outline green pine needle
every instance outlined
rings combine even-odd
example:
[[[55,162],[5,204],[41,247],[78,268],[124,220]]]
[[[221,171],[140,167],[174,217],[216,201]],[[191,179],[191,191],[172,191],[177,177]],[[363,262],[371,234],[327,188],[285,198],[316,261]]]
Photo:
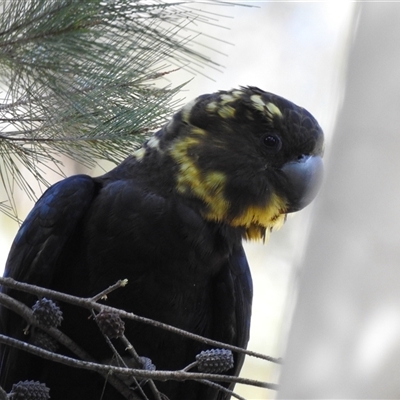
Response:
[[[99,160],[107,160],[118,163],[140,144],[148,133],[159,128],[177,107],[176,95],[182,87],[161,87],[157,80],[176,69],[184,68],[193,71],[204,66],[218,68],[219,66],[196,50],[190,42],[198,33],[193,30],[192,23],[209,23],[208,14],[189,7],[189,3],[135,0],[14,0],[4,2],[0,18],[0,181],[6,191],[8,203],[0,202],[0,211],[16,216],[16,207],[13,196],[16,185],[34,199],[34,192],[22,170],[23,166],[40,184],[49,185],[45,178],[48,168],[62,174],[61,156],[69,157],[88,166],[93,166]]]

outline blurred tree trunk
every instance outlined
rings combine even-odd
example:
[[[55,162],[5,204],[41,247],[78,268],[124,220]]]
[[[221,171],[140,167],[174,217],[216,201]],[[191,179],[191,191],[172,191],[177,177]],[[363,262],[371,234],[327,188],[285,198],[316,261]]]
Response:
[[[400,242],[399,238],[400,216],[400,156],[400,3],[364,3],[361,7],[358,29],[349,58],[346,93],[342,110],[339,115],[335,136],[328,152],[325,185],[317,204],[314,222],[302,271],[301,284],[282,375],[279,398],[347,398],[400,398]]]

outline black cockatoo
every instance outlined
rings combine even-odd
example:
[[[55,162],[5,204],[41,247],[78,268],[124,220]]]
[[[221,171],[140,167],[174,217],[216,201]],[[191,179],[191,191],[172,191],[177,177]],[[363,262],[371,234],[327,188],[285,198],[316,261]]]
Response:
[[[203,95],[186,105],[138,150],[110,172],[95,178],[85,175],[71,176],[50,187],[38,201],[22,225],[13,243],[6,266],[5,276],[40,286],[83,297],[93,296],[119,280],[127,277],[129,284],[108,296],[107,304],[213,339],[245,348],[249,339],[252,293],[251,276],[241,240],[263,239],[272,228],[282,224],[287,214],[302,209],[315,197],[322,175],[323,132],[310,112],[282,98],[253,86]],[[125,398],[96,373],[67,367],[9,347],[2,346],[0,384],[7,391],[20,380],[41,381],[49,387],[51,399],[104,400]],[[194,361],[196,354],[207,348],[203,344],[145,324],[125,320],[125,334],[141,356],[150,358],[158,370],[179,370]],[[112,354],[89,311],[62,303],[63,321],[60,329],[99,362],[110,362]],[[196,382],[155,382],[159,390],[171,400],[226,400],[230,395]],[[3,308],[0,315],[1,333],[31,343],[37,328],[25,335],[26,322],[15,313]],[[37,299],[33,296],[3,288],[2,290],[31,307]],[[227,374],[238,375],[243,362],[243,355],[234,354],[235,365]],[[151,400],[153,395],[143,381],[141,386]],[[132,393],[141,398],[140,392],[132,383]],[[70,355],[61,345],[58,352]],[[124,347],[118,347],[124,357]]]

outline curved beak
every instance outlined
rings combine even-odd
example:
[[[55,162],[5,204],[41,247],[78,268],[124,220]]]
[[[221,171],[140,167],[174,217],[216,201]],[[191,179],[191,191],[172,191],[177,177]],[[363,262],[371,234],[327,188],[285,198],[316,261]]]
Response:
[[[285,186],[285,192],[287,197],[288,205],[287,213],[298,211],[307,206],[316,196],[321,186],[323,174],[323,166],[322,157],[315,155],[306,155],[297,160],[289,162],[284,165],[281,170],[287,179]]]

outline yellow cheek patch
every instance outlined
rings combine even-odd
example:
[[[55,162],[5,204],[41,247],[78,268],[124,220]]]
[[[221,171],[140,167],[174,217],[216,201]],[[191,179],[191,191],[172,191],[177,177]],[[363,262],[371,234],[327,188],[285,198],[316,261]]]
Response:
[[[188,155],[188,151],[190,147],[198,145],[201,141],[201,138],[192,137],[190,136],[180,140],[176,142],[173,146],[169,151],[174,160],[181,166],[181,169],[187,164],[188,167],[194,165],[193,161]]]
[[[245,238],[251,240],[265,240],[265,234],[269,232],[272,228],[280,228],[284,222],[285,218],[286,201],[273,193],[268,203],[262,206],[249,206],[233,218],[229,217],[230,203],[225,196],[224,193],[227,181],[227,177],[224,173],[216,171],[205,171],[200,169],[197,164],[197,160],[194,150],[191,155],[191,148],[201,144],[202,138],[198,136],[204,134],[199,131],[197,136],[191,136],[176,142],[169,152],[179,166],[176,183],[176,190],[183,195],[196,197],[204,202],[208,206],[202,217],[210,221],[223,222],[234,227],[240,227],[245,228]]]
[[[214,220],[222,221],[227,213],[229,208],[229,202],[225,198],[223,191],[225,187],[226,181],[226,177],[223,173],[217,172],[209,172],[203,177],[201,186],[197,186],[195,189],[196,194],[202,199],[203,199],[208,206],[206,218]]]
[[[257,241],[262,240],[265,244],[269,239],[270,234],[271,230],[265,228],[258,225],[252,225],[245,229],[245,234],[243,238],[250,241],[252,240]]]
[[[192,127],[191,131],[192,133],[192,134],[200,136],[206,136],[207,134],[207,132],[203,129],[196,127]]]
[[[266,229],[267,232],[273,228],[278,229],[283,225],[285,218],[286,202],[281,198],[274,194],[273,194],[269,202],[264,206],[250,206],[232,220],[230,224],[233,226],[241,226],[246,228],[246,239],[254,240],[255,239],[265,239],[264,234]]]
[[[193,158],[188,155],[188,150],[190,153],[190,147],[200,143],[199,139],[189,137],[182,141],[177,143],[170,153],[179,165],[179,172],[177,178],[177,191],[183,194],[194,196],[202,200],[207,206],[207,211],[205,218],[213,220],[223,220],[229,209],[229,204],[224,197],[223,192],[226,182],[226,176],[222,173],[214,171],[206,172],[200,170]]]
[[[278,218],[284,211],[282,211],[286,209],[286,204],[281,198],[274,194],[273,194],[269,202],[264,206],[250,206],[244,210],[241,214],[237,216],[231,221],[231,225],[235,226],[239,226],[248,227],[254,224],[262,226],[267,228],[272,227],[275,225]]]

